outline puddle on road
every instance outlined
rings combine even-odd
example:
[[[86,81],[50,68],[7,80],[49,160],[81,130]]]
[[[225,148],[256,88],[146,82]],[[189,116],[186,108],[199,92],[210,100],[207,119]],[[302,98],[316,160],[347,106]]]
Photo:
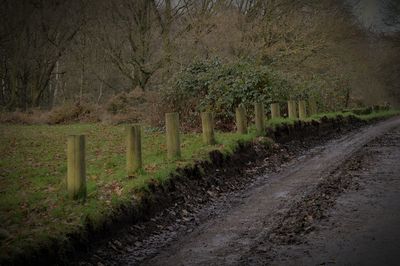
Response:
[[[277,198],[287,198],[287,197],[289,193],[289,191],[283,191],[275,193],[274,192],[274,197]]]

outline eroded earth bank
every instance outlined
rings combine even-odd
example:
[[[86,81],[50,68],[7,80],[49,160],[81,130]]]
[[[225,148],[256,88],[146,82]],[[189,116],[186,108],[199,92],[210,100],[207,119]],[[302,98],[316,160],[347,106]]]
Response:
[[[171,207],[145,223],[130,227],[99,245],[79,261],[81,265],[264,265],[323,265],[332,263],[342,265],[395,265],[400,258],[400,174],[400,118],[394,118],[333,136],[290,142],[274,147],[274,152],[240,171],[232,166],[235,182],[227,184],[211,184],[212,189],[205,191],[207,199],[197,197]],[[221,167],[222,172],[231,170]]]

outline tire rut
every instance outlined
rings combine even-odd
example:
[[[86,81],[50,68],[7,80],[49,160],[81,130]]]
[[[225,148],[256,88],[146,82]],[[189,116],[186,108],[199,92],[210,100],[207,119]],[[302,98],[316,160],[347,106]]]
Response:
[[[305,156],[296,161],[280,173],[264,175],[261,183],[244,193],[242,199],[234,206],[226,212],[200,225],[192,232],[180,238],[171,245],[163,250],[156,256],[144,262],[143,265],[228,265],[243,264],[244,260],[249,253],[254,253],[254,249],[259,249],[262,260],[250,260],[245,264],[262,264],[268,261],[270,247],[261,243],[282,221],[281,217],[291,209],[296,203],[309,194],[331,173],[357,151],[367,143],[400,124],[400,118],[394,118],[345,135],[339,139],[328,142],[320,151],[310,156]],[[128,255],[123,263],[130,264],[130,259]]]

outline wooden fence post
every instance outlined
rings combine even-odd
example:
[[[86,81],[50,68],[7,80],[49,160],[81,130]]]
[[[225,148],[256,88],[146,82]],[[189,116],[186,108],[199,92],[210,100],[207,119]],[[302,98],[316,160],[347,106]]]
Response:
[[[86,178],[85,155],[85,135],[70,135],[67,139],[67,188],[68,194],[71,199],[86,199]]]
[[[264,104],[262,103],[255,103],[255,121],[257,134],[260,136],[263,136],[265,132],[265,117]]]
[[[308,107],[310,117],[312,115],[313,115],[317,114],[318,110],[317,109],[317,105],[315,99],[309,99],[308,103]]]
[[[272,103],[271,106],[271,118],[279,118],[281,116],[280,113],[280,104],[278,103]]]
[[[296,102],[292,100],[289,100],[288,103],[288,117],[292,119],[296,119],[297,117],[296,106]]]
[[[135,125],[127,127],[127,147],[126,154],[127,172],[128,176],[133,176],[133,174],[142,168],[142,161],[141,138],[141,126],[139,125]]]
[[[304,120],[307,116],[306,106],[306,102],[304,100],[300,100],[298,104],[299,108],[298,107],[299,111],[299,119]]]
[[[167,154],[169,159],[180,158],[181,154],[180,146],[179,125],[179,114],[177,113],[166,113],[165,118],[166,116],[166,124],[167,146]]]
[[[201,115],[202,126],[203,136],[203,142],[208,145],[213,145],[217,142],[215,141],[214,128],[214,124],[213,113],[211,112],[202,112]]]
[[[241,134],[247,134],[247,126],[246,111],[243,105],[239,105],[236,109],[236,122],[237,132]]]

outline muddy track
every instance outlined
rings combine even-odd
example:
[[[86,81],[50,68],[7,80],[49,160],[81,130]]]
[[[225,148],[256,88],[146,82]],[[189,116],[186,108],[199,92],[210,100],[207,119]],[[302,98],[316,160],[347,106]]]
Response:
[[[148,179],[148,189],[137,191],[132,195],[132,200],[116,209],[99,224],[94,225],[89,219],[83,228],[68,235],[62,239],[56,239],[49,245],[27,250],[5,261],[0,261],[1,265],[105,265],[138,264],[158,254],[160,250],[195,230],[198,226],[228,211],[242,202],[245,192],[266,183],[266,177],[271,176],[285,168],[288,162],[292,163],[310,152],[313,147],[319,146],[331,139],[366,125],[368,123],[354,116],[338,116],[334,118],[322,117],[320,121],[298,121],[293,124],[283,124],[274,129],[268,128],[268,135],[277,142],[272,144],[271,139],[264,137],[257,138],[250,142],[240,143],[231,156],[217,151],[210,152],[210,161],[200,161],[191,166],[177,169],[165,182],[161,183],[154,179]]]
[[[327,176],[341,165],[367,143],[395,127],[400,126],[400,118],[394,118],[372,126],[368,126],[359,131],[346,134],[341,139],[334,140],[293,162],[282,171],[276,174],[262,176],[265,182],[260,182],[249,190],[243,192],[242,198],[236,198],[235,206],[229,206],[229,210],[221,213],[215,217],[201,224],[192,232],[181,237],[170,246],[161,251],[158,255],[145,261],[143,265],[215,265],[254,264],[261,265],[270,261],[271,242],[265,243],[267,239],[278,239],[274,234],[282,234],[279,229],[298,202],[314,191],[317,186],[323,182],[323,178]],[[127,264],[132,263],[132,258],[128,254],[123,262]],[[302,231],[295,230],[288,235],[293,235]]]
[[[400,126],[388,132],[368,143],[322,182],[313,192],[308,195],[288,212],[282,225],[278,228],[276,236],[280,236],[280,243],[274,245],[272,249],[274,255],[269,264],[275,265],[399,265],[400,257],[400,147]],[[254,257],[252,253],[245,258]],[[266,242],[275,239],[270,237]]]
[[[90,265],[135,265],[139,264],[178,265],[263,264],[269,262],[274,254],[273,247],[298,241],[298,235],[309,232],[312,225],[296,220],[303,213],[293,215],[293,210],[322,183],[323,177],[333,171],[362,146],[372,139],[400,123],[400,119],[393,119],[359,129],[360,123],[355,120],[344,121],[340,119],[331,122],[328,120],[321,124],[311,124],[307,128],[299,123],[295,132],[301,132],[300,139],[290,141],[291,129],[282,128],[275,137],[285,143],[268,147],[255,143],[250,147],[242,147],[229,161],[224,161],[215,153],[212,165],[203,167],[205,173],[200,174],[197,168],[182,173],[183,179],[178,179],[165,191],[172,199],[172,205],[146,220],[132,225],[121,230],[112,236],[97,242],[89,251],[71,264]],[[285,222],[296,226],[282,226]],[[316,218],[324,215],[317,212]],[[340,186],[333,191],[340,191]]]

